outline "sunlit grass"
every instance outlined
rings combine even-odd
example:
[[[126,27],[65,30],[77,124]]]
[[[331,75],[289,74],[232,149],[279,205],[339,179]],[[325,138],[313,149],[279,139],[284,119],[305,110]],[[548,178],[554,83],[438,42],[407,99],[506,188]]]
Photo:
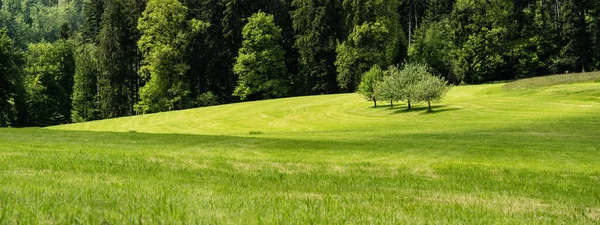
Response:
[[[447,99],[428,113],[425,104],[407,112],[403,104],[391,110],[388,106],[372,108],[371,103],[354,94],[305,97],[244,103],[39,129],[0,129],[0,224],[64,223],[99,224],[163,223],[170,224],[256,224],[260,223],[311,224],[426,224],[447,223],[470,224],[506,223],[510,224],[543,223],[599,224],[600,218],[600,83],[589,82],[505,92],[502,84],[456,87],[448,95]]]
[[[514,82],[509,83],[503,87],[507,90],[520,90],[532,88],[536,88],[554,85],[563,84],[568,84],[584,82],[596,81],[596,82],[600,81],[600,72],[591,72],[589,73],[579,73],[571,74],[555,75],[543,77],[539,77],[519,80]]]

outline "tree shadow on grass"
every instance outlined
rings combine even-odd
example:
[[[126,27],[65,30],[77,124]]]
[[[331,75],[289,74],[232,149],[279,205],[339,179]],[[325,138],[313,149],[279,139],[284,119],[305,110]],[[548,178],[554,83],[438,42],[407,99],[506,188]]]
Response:
[[[445,112],[450,111],[460,110],[460,108],[450,107],[446,105],[433,105],[435,106],[431,106],[431,112],[428,107],[429,106],[414,106],[410,109],[407,109],[406,106],[403,108],[395,109],[397,108],[392,109],[395,111],[392,113],[397,114],[415,112],[423,112],[420,114],[433,114]]]
[[[389,110],[390,106],[389,104],[380,104],[378,103],[376,107],[372,105],[368,108],[375,109],[384,108],[388,108]],[[394,110],[396,107],[396,105],[394,105]]]
[[[447,108],[433,109],[433,106],[431,111],[427,110],[426,110],[420,114],[434,114],[446,112],[451,111],[460,110],[460,108],[449,107]]]

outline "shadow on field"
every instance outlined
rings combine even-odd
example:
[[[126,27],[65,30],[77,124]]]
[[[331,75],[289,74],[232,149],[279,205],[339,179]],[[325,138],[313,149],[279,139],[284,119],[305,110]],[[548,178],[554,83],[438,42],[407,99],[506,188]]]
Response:
[[[452,111],[460,110],[460,108],[451,108],[453,107],[447,108],[443,108],[439,107],[442,109],[433,109],[433,106],[431,111],[427,110],[423,110],[425,111],[420,114],[434,114],[441,113],[445,112]]]
[[[413,112],[423,112],[420,114],[433,114],[451,111],[460,110],[460,108],[448,107],[445,105],[434,105],[436,106],[431,106],[431,111],[428,110],[430,109],[426,106],[420,106],[414,107],[414,106],[410,109],[405,108],[407,107],[396,109],[397,108],[392,109],[394,114],[408,113]]]

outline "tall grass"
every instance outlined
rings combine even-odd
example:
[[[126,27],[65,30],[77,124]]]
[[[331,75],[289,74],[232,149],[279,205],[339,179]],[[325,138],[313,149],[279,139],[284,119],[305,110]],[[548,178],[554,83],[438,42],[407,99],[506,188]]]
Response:
[[[455,87],[444,102],[429,113],[426,106],[417,106],[412,110],[369,107],[371,103],[354,94],[306,97],[237,104],[39,129],[0,129],[0,224],[596,224],[600,223],[600,83],[584,83],[507,92],[499,85]]]

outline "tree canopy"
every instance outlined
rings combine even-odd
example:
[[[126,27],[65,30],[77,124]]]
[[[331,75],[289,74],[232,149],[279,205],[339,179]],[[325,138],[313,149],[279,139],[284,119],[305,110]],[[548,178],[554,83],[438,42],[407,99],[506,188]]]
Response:
[[[402,73],[410,63],[427,64],[431,73],[453,84],[474,84],[555,74],[600,70],[600,2],[590,0],[516,0],[286,0],[64,0],[0,0],[1,58],[0,91],[0,126],[39,126],[102,119],[242,101],[302,95],[358,92],[374,102],[385,100],[414,102],[416,98],[405,93],[384,93],[385,97],[376,94],[384,86],[406,85]],[[385,72],[379,83],[371,71],[375,65]]]
[[[262,12],[258,12],[250,17],[242,32],[243,36],[243,42],[235,65],[233,69],[238,78],[238,84],[233,94],[239,97],[243,100],[260,98],[265,99],[280,97],[288,95],[289,91],[289,80],[284,60],[284,52],[281,46],[282,37],[280,28],[275,25],[273,16]]]
[[[393,108],[393,102],[402,101],[406,101],[409,109],[411,109],[411,103],[422,102],[427,102],[429,106],[429,110],[431,110],[430,102],[441,100],[449,88],[447,81],[430,73],[428,65],[417,63],[408,63],[401,69],[395,66],[391,66],[385,73],[383,79],[375,81],[373,97],[378,99],[390,101],[391,108]],[[380,71],[378,66],[374,66],[364,77],[368,77]],[[371,80],[364,79],[364,85],[368,84]]]

